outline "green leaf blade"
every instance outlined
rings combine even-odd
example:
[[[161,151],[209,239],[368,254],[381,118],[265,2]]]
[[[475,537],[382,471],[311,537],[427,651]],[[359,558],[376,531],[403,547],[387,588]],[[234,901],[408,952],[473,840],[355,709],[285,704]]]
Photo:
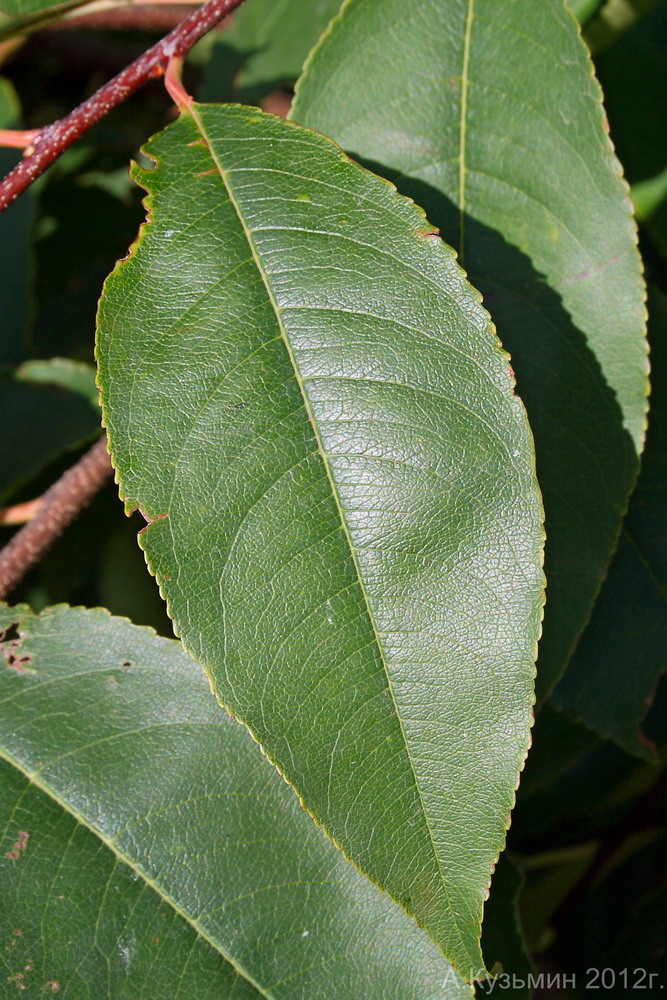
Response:
[[[652,385],[648,432],[640,475],[625,518],[618,547],[587,627],[582,636],[569,666],[552,695],[552,701],[560,710],[586,725],[603,738],[612,739],[628,752],[655,761],[656,749],[642,730],[642,723],[652,703],[658,683],[667,666],[667,520],[665,508],[665,479],[667,472],[666,408],[667,404],[667,299],[656,289],[652,289],[649,299],[649,335],[651,346]]]
[[[299,83],[291,117],[334,138],[352,155],[392,179],[402,192],[418,200],[449,243],[457,249],[473,284],[480,289],[517,373],[518,390],[528,411],[536,444],[538,476],[545,502],[547,600],[538,667],[538,700],[544,699],[562,673],[588,616],[616,543],[621,520],[637,471],[645,424],[647,380],[643,281],[627,190],[605,131],[599,87],[573,17],[560,0],[498,4],[491,0],[456,0],[450,3],[349,0],[311,55]]]
[[[37,992],[49,981],[59,983],[61,994],[87,998],[185,997],[293,1000],[324,1000],[334,992],[346,1000],[375,995],[400,1000],[464,1000],[472,994],[422,930],[395,905],[354,870],[312,824],[280,776],[264,760],[247,732],[224,715],[212,697],[204,674],[178,644],[96,609],[50,608],[40,614],[0,607],[0,631],[16,626],[17,637],[5,639],[0,674],[0,797],[4,834],[0,864],[3,905],[0,926],[5,953],[8,972],[25,971],[14,956],[33,960],[24,981]]]
[[[528,738],[534,654],[541,606],[541,518],[526,422],[504,359],[474,292],[419,210],[346,159],[328,140],[247,108],[198,106],[148,146],[157,168],[139,177],[150,192],[150,219],[133,254],[108,281],[101,304],[98,354],[105,416],[123,497],[152,521],[141,540],[187,649],[205,665],[219,700],[250,728],[317,820],[354,863],[419,919],[466,977],[480,970],[479,930],[483,898],[502,840]],[[388,794],[378,778],[389,775]]]

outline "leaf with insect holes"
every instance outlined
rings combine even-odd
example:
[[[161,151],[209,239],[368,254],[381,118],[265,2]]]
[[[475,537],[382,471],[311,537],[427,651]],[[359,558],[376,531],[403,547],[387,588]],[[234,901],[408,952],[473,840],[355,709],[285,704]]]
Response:
[[[248,107],[196,105],[146,146],[156,169],[134,173],[148,191],[149,220],[131,254],[107,280],[100,305],[98,355],[104,414],[122,497],[151,521],[140,538],[184,645],[206,667],[218,699],[249,727],[316,819],[355,864],[413,914],[467,978],[482,968],[479,940],[482,907],[493,865],[500,850],[528,741],[535,652],[542,603],[541,512],[528,425],[504,356],[476,293],[421,211],[321,136]]]
[[[29,195],[12,204],[0,218],[0,315],[2,319],[2,334],[0,338],[0,366],[20,363],[30,351],[28,335],[32,270],[31,251],[31,240],[34,215],[34,199]],[[11,129],[19,127],[21,114],[17,97],[10,82],[0,76],[0,129]],[[9,172],[20,159],[20,153],[16,150],[0,147],[0,177]]]

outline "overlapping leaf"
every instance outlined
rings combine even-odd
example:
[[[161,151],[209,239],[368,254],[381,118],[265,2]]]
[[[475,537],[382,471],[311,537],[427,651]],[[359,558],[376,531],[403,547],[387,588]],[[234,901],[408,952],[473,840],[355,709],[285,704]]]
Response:
[[[34,615],[26,608],[0,608],[0,652],[0,810],[4,837],[0,855],[0,933],[5,969],[0,986],[1,997],[59,994],[81,1000],[162,999],[305,1000],[380,997],[396,1000],[463,1000],[472,994],[422,930],[393,903],[353,869],[315,827],[244,729],[228,719],[213,699],[204,675],[178,644],[98,611],[60,607]]]
[[[601,7],[596,17],[587,25],[584,37],[593,54],[597,55],[618,41],[653,9],[661,4],[661,0],[607,0]]]
[[[349,0],[311,57],[297,89],[293,118],[332,137],[354,156],[372,164],[420,203],[456,249],[473,283],[480,288],[517,373],[518,390],[527,407],[536,443],[538,475],[544,496],[547,527],[547,603],[538,672],[538,691],[544,696],[557,680],[585,623],[614,548],[642,443],[647,390],[643,290],[630,203],[605,131],[599,91],[574,19],[561,0],[515,0],[511,4],[488,0]]]
[[[57,386],[89,401],[97,412],[99,401],[99,395],[96,384],[96,373],[93,365],[66,358],[53,357],[47,360],[41,359],[33,359],[25,361],[15,372],[15,377],[18,381],[44,385]]]
[[[306,56],[340,6],[342,0],[309,0],[308,4],[300,0],[248,0],[235,15],[230,28],[224,33],[223,44],[234,48],[244,56],[244,63],[235,85],[243,90],[272,89],[282,84],[293,82],[300,73]]]
[[[9,208],[0,219],[0,315],[3,319],[0,340],[0,365],[15,364],[23,360],[28,353],[28,330],[30,307],[30,292],[32,265],[30,247],[34,209],[32,197],[28,195]],[[16,95],[9,81],[0,77],[0,128],[6,129],[19,127],[20,111]],[[9,172],[20,158],[20,154],[15,150],[0,147],[0,177]]]
[[[20,35],[27,34],[40,30],[52,22],[72,16],[77,17],[87,12],[82,8],[90,7],[99,10],[96,0],[0,0],[0,40]],[[126,7],[135,3],[141,7],[141,0],[105,0],[102,8]],[[183,3],[196,5],[196,0],[183,0]]]
[[[594,15],[603,2],[603,0],[568,0],[568,5],[580,22],[584,24]]]
[[[667,301],[655,290],[650,297],[650,332],[652,367],[652,388],[649,427],[640,476],[625,521],[619,545],[590,621],[567,670],[552,696],[556,706],[587,725],[604,738],[611,738],[631,752],[655,760],[655,750],[642,732],[641,723],[649,708],[659,679],[667,666]]]
[[[30,0],[0,0],[0,14],[4,17],[10,16],[15,17],[27,17],[41,11],[49,9],[68,8],[90,1],[88,0],[80,0],[76,3],[70,0]]]
[[[637,213],[656,248],[667,258],[667,107],[663,101],[655,99],[655,95],[665,92],[667,85],[667,6],[659,3],[650,14],[642,18],[596,58],[596,68],[605,96],[605,104],[614,141],[628,179],[632,186],[632,194]]]
[[[56,20],[74,10],[91,2],[90,0],[30,0],[0,0],[0,40],[37,30],[52,21]]]
[[[466,977],[480,968],[479,933],[483,898],[501,845],[528,736],[534,656],[541,607],[540,514],[528,428],[504,358],[474,291],[419,209],[351,162],[326,138],[248,108],[196,106],[146,147],[157,168],[134,173],[149,192],[149,221],[132,253],[108,280],[100,307],[98,351],[105,417],[122,495],[151,521],[141,540],[186,648],[207,667],[217,697],[248,726],[300,795],[309,811],[353,861],[423,923]]]
[[[519,905],[519,899],[525,883],[525,875],[511,855],[505,851],[501,856],[494,872],[490,897],[485,909],[482,945],[487,967],[509,978],[496,983],[491,981],[479,990],[481,997],[499,987],[504,993],[510,987],[512,1000],[531,1000],[532,994],[529,977],[535,977],[535,969],[530,959],[523,931]]]

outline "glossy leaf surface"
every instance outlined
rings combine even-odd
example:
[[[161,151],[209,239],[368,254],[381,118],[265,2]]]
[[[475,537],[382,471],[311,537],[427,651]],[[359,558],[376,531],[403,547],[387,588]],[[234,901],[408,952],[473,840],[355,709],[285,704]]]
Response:
[[[642,732],[641,722],[649,709],[657,683],[667,667],[667,300],[655,290],[650,297],[649,333],[651,345],[652,387],[647,443],[642,459],[642,469],[624,524],[619,545],[590,621],[567,670],[552,696],[555,705],[605,738],[613,739],[629,752],[655,760],[656,751]]]
[[[430,220],[441,227],[443,238],[457,249],[472,282],[481,290],[517,373],[518,390],[527,408],[536,444],[538,473],[546,510],[547,605],[538,666],[538,692],[543,698],[557,680],[585,623],[615,545],[627,498],[635,479],[644,426],[647,369],[642,281],[629,199],[605,131],[599,89],[573,17],[561,0],[498,2],[494,0],[349,0],[311,57],[297,89],[292,117],[331,136],[353,155],[387,175],[425,208]]]
[[[0,932],[5,966],[0,995],[13,998],[22,983],[27,998],[55,993],[78,1000],[210,998],[304,1000],[376,997],[417,1000],[461,1000],[472,995],[424,932],[386,896],[355,871],[313,825],[279,775],[269,766],[246,731],[226,717],[212,697],[203,673],[178,644],[97,610],[50,608],[37,617],[26,608],[11,609],[0,607],[0,631],[7,630],[0,661],[0,806],[4,836],[0,858]]]
[[[107,281],[100,308],[98,351],[104,411],[122,496],[152,522],[140,538],[184,645],[206,667],[219,700],[248,726],[330,836],[357,865],[427,927],[454,964],[469,977],[480,969],[479,932],[483,898],[503,836],[528,738],[535,647],[541,607],[541,520],[528,427],[505,360],[475,293],[420,211],[389,185],[350,162],[330,140],[247,107],[197,105],[146,147],[157,168],[134,174],[149,191],[149,220],[131,254]]]

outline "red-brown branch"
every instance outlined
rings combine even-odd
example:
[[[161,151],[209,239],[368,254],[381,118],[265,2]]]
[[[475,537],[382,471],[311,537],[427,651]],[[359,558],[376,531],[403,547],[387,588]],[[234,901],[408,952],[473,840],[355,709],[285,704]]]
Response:
[[[9,542],[0,552],[0,600],[5,598],[77,515],[91,500],[111,474],[112,468],[107,448],[106,434],[75,464],[65,472],[57,482],[43,494],[36,515],[11,538]]]
[[[40,130],[21,161],[0,183],[0,213],[4,210],[75,141],[109,112],[152,78],[163,75],[171,59],[185,56],[197,41],[237,6],[243,0],[207,0],[167,35],[103,86],[93,95],[62,119]]]

